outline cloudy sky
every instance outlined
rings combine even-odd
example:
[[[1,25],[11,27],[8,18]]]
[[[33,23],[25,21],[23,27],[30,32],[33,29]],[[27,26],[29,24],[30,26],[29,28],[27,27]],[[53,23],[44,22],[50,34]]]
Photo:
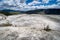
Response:
[[[55,8],[60,8],[60,0],[0,0],[0,10],[7,9],[15,10],[26,11],[31,10],[42,9]]]

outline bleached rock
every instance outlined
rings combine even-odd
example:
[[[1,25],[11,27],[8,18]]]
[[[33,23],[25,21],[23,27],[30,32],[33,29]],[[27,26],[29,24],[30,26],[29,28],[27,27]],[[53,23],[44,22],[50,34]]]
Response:
[[[1,26],[5,26],[9,25],[8,19],[7,21],[6,18],[8,17],[3,14],[0,14],[0,28]]]
[[[60,40],[60,32],[58,31],[48,31],[50,32],[42,30],[37,29],[39,30],[28,27],[6,27],[8,28],[4,27],[2,28],[0,28],[0,40]]]
[[[8,16],[7,20],[10,22],[8,23],[10,23],[15,27],[30,27],[37,28],[44,29],[45,26],[46,28],[47,24],[42,21],[40,16],[33,16],[31,15],[23,14],[21,15]]]
[[[0,40],[60,40],[60,26],[59,28],[60,24],[60,23],[55,21],[54,19],[54,21],[47,16],[43,15],[35,14],[37,15],[33,14],[31,15],[25,14],[21,14],[19,15],[12,15],[7,17],[6,19],[0,20],[0,24],[2,24],[0,26],[7,23],[8,24],[12,24],[12,26],[7,26],[9,27],[3,26],[5,27],[0,27]],[[56,19],[57,20],[60,18]]]
[[[53,21],[53,19],[49,19],[51,18],[47,17],[51,15],[46,16],[48,15],[46,15],[34,14],[30,15],[26,14],[19,14],[21,15],[16,15],[8,16],[7,19],[8,20],[11,25],[12,23],[12,26],[17,27],[32,27],[38,29],[38,28],[41,29],[47,28],[47,25],[49,29],[55,30],[59,30],[60,32],[60,26],[59,28],[60,24],[60,23]],[[52,16],[54,17],[53,14]],[[56,20],[58,20],[57,18]],[[59,17],[59,16],[58,15],[58,17]]]
[[[6,16],[4,14],[0,14],[0,20],[2,20],[6,19]]]

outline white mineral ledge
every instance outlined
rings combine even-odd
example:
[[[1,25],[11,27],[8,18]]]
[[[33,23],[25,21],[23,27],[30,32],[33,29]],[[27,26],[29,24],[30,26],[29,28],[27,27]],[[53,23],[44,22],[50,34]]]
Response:
[[[26,14],[21,14],[19,15],[13,15],[6,17],[6,19],[0,20],[0,40],[60,40],[60,16],[54,15],[56,16],[52,15],[47,15],[33,14],[30,15]],[[2,19],[2,17],[0,17],[0,19]],[[3,26],[4,26],[4,27],[3,28]]]

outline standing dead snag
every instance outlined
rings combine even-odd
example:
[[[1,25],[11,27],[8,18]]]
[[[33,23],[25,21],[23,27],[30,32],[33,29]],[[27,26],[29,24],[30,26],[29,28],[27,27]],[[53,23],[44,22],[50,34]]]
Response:
[[[50,30],[49,26],[48,24],[46,28],[43,29],[46,31],[51,31],[51,28]]]

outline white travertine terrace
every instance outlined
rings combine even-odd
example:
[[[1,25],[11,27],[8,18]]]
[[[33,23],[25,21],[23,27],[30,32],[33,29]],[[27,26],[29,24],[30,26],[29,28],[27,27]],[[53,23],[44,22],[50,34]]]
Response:
[[[6,16],[2,14],[0,14],[0,40],[60,40],[60,16],[56,15],[47,15],[33,14],[29,14],[31,15],[26,14],[22,14],[16,15]]]
[[[46,32],[48,31],[41,30],[37,29],[39,30],[28,27],[6,27],[8,28],[4,27],[2,28],[0,28],[0,40],[60,40],[60,32],[58,31],[52,31]]]

